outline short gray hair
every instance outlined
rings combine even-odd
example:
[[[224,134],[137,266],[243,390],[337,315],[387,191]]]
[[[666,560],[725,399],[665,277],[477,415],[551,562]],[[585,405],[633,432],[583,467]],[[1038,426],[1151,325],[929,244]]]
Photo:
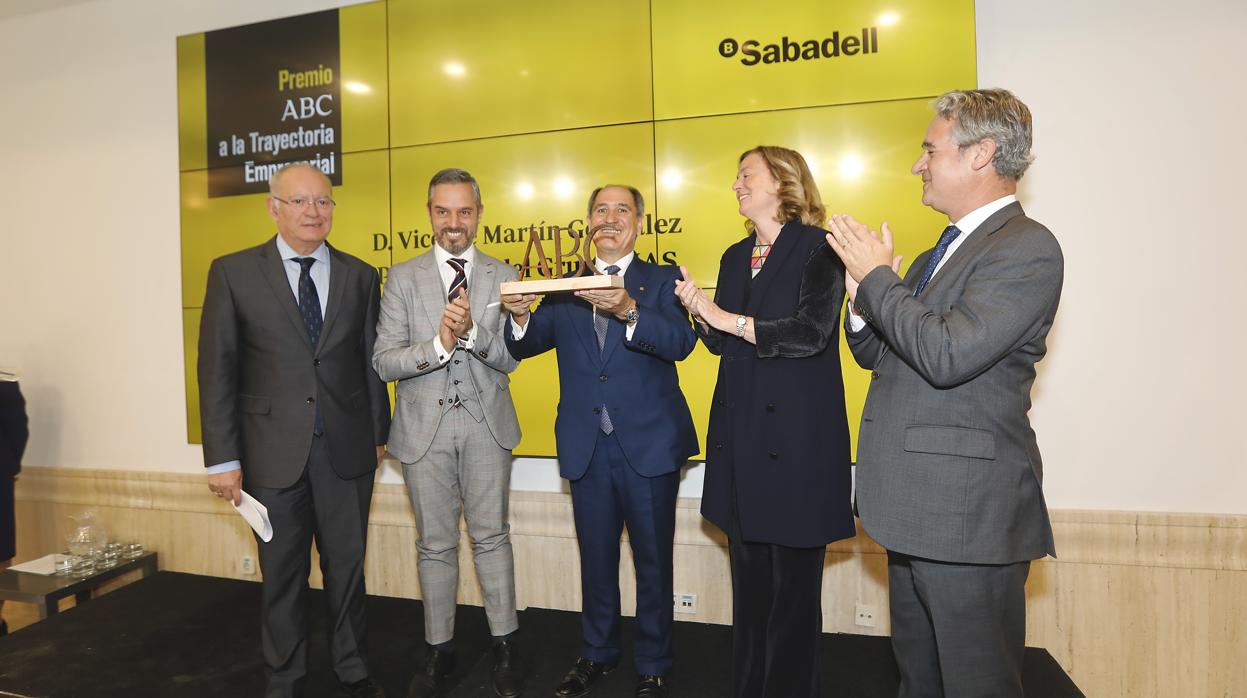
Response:
[[[478,182],[468,171],[458,168],[446,168],[437,172],[430,180],[426,207],[430,207],[434,188],[441,184],[459,184],[466,183],[471,185],[474,194],[476,206],[478,211],[483,209],[480,190]]]
[[[313,171],[321,175],[332,189],[332,181],[325,173],[322,169],[308,162],[294,162],[282,166],[275,170],[269,180],[269,187],[270,195],[277,196],[279,184],[283,176],[288,171],[298,169],[303,169]]]
[[[1020,179],[1033,159],[1030,152],[1032,141],[1032,121],[1030,111],[1027,106],[1007,90],[999,88],[971,90],[956,90],[945,93],[936,99],[935,108],[938,115],[953,122],[951,138],[961,148],[990,138],[995,144],[996,150],[992,163],[998,175],[1015,180]]]
[[[603,190],[607,188],[620,188],[628,190],[632,195],[638,219],[644,218],[645,212],[645,204],[643,196],[639,190],[631,185],[613,184],[605,184],[593,190],[589,197],[587,205],[587,215],[591,216],[597,195]]]

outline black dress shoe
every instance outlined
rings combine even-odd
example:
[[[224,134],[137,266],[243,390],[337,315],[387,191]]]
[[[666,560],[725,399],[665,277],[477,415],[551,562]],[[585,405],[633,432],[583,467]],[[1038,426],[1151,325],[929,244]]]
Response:
[[[581,698],[588,695],[593,684],[601,677],[607,674],[616,667],[583,658],[578,658],[574,666],[565,676],[556,689],[555,698]]]
[[[517,649],[514,642],[503,640],[493,647],[494,661],[492,672],[492,681],[495,694],[501,698],[515,698],[521,695],[523,688],[523,671],[518,656]]]
[[[385,698],[385,693],[378,683],[369,676],[354,683],[342,685],[343,690],[352,698]]]
[[[409,698],[436,698],[444,694],[448,687],[448,679],[454,670],[455,662],[455,653],[450,653],[430,647],[427,652],[423,669],[413,678],[409,690]]]
[[[664,677],[652,675],[642,675],[639,679],[636,689],[635,698],[667,698],[668,694],[667,683]]]

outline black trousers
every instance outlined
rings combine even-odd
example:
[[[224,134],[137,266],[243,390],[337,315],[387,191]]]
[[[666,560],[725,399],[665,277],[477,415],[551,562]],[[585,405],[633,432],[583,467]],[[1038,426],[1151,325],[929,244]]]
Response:
[[[750,543],[733,538],[729,542],[733,589],[733,697],[738,698],[818,698],[820,691],[819,648],[822,628],[821,589],[825,548],[792,548],[776,544]]]
[[[313,438],[307,466],[299,480],[287,489],[260,488],[243,486],[267,508],[274,534],[268,544],[257,539],[262,575],[262,648],[266,666],[266,698],[284,698],[301,695],[307,668],[307,598],[311,543],[316,540],[328,609],[333,668],[340,682],[352,683],[370,675],[365,660],[365,596],[364,563],[367,535],[367,522],[374,479],[372,472],[349,481],[341,478],[332,470],[323,437]]]

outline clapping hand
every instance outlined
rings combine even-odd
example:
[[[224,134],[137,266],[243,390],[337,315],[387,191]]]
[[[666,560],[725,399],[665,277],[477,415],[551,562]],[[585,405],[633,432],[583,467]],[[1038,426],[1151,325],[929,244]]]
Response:
[[[686,266],[681,265],[680,270],[682,278],[675,281],[675,294],[694,319],[703,325],[707,324],[706,317],[718,308],[702,289],[697,286]]]
[[[843,261],[846,269],[846,292],[850,300],[854,300],[861,280],[872,271],[881,266],[886,266],[898,273],[902,257],[894,255],[893,235],[887,222],[882,223],[882,235],[877,234],[866,225],[846,214],[834,214],[829,221],[830,232],[825,236],[829,245]]]

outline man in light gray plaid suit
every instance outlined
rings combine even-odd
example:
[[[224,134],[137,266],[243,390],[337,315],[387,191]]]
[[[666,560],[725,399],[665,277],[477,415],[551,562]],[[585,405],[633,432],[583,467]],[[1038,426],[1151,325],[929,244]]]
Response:
[[[387,449],[401,460],[418,529],[417,552],[428,652],[409,690],[412,698],[430,698],[444,693],[455,664],[453,641],[458,575],[459,522],[461,511],[465,519],[494,646],[493,684],[496,695],[508,698],[521,694],[522,682],[514,641],[517,624],[513,555],[507,519],[513,447],[520,441],[520,429],[509,389],[509,374],[517,365],[504,344],[502,333],[506,315],[498,303],[501,283],[517,279],[516,269],[479,251],[474,244],[482,207],[478,183],[461,168],[439,171],[430,181],[427,206],[436,243],[430,251],[391,268],[381,302],[373,364],[383,381],[397,380],[396,406]]]

